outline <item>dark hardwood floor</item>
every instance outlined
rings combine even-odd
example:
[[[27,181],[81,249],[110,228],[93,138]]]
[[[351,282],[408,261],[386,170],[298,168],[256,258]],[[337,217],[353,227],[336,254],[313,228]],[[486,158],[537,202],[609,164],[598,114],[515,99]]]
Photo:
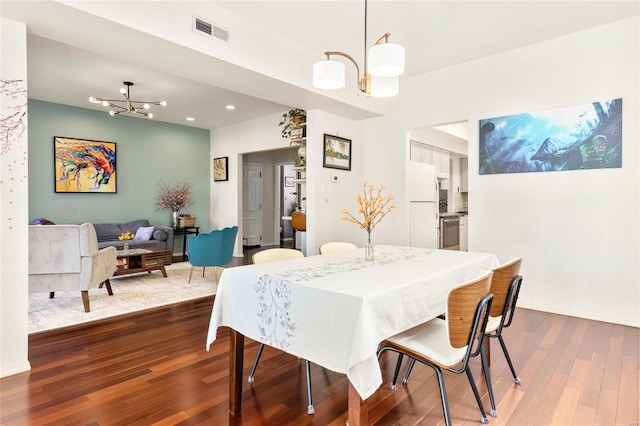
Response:
[[[175,425],[345,425],[347,405],[347,381],[346,376],[312,365],[313,392],[316,414],[308,416],[303,363],[295,357],[267,347],[257,370],[255,383],[243,387],[243,409],[241,415],[231,418],[228,413],[228,364],[229,332],[223,329],[209,353],[204,349],[213,296],[67,329],[32,335],[29,339],[29,356],[32,371],[0,379],[0,425]],[[639,329],[518,308],[514,324],[503,333],[523,385],[515,385],[497,342],[492,340],[492,372],[499,416],[489,422],[495,425],[639,425]],[[388,387],[396,357],[386,353],[381,360],[385,384],[369,399],[370,421],[378,425],[427,425],[444,424],[436,376],[428,367],[417,366],[408,385],[391,392]],[[454,424],[479,424],[479,414],[465,375],[444,374]],[[257,343],[247,339],[245,355],[245,378],[248,374],[258,347]],[[477,360],[473,360],[473,370],[486,406],[488,401]]]

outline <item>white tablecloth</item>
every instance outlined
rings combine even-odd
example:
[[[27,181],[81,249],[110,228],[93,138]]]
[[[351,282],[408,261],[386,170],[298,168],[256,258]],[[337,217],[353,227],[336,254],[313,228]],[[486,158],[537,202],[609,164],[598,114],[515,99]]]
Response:
[[[376,354],[378,344],[386,338],[434,318],[445,311],[446,296],[451,288],[480,276],[498,265],[498,259],[492,254],[386,246],[375,246],[375,261],[365,261],[363,249],[264,264],[243,266],[225,269],[221,276],[213,307],[207,339],[207,350],[215,340],[218,327],[227,326],[250,338],[280,349],[334,371],[346,374],[363,400],[375,392],[382,382],[381,373]]]

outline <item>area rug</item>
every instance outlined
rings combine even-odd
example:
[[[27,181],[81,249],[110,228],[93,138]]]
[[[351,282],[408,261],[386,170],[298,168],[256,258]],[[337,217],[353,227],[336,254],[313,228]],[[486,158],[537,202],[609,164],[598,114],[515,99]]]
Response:
[[[29,319],[28,330],[30,334],[66,327],[137,311],[188,300],[214,295],[217,289],[213,268],[207,268],[203,279],[202,268],[194,268],[192,280],[188,283],[190,265],[187,261],[166,266],[168,278],[164,278],[160,271],[113,277],[110,280],[114,296],[109,296],[105,288],[94,288],[89,290],[90,312],[85,314],[80,291],[66,292],[55,292],[55,299],[49,299],[49,293],[34,293],[29,295]]]

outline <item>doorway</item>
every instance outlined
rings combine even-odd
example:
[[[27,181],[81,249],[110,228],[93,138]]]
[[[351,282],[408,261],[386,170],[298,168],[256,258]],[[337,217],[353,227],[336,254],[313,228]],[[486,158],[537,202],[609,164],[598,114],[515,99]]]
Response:
[[[297,195],[295,181],[296,174],[293,161],[286,163],[276,163],[276,185],[277,189],[275,202],[277,207],[276,215],[277,229],[280,231],[278,236],[280,243],[280,247],[289,247],[293,246],[293,229],[291,223],[291,213],[297,208]]]
[[[261,164],[243,163],[243,236],[242,240],[244,246],[257,246],[261,245],[262,239],[262,171],[263,169]]]
[[[280,165],[293,164],[293,155],[297,152],[296,148],[282,148],[284,149],[253,152],[243,154],[242,162],[243,166],[241,173],[243,177],[242,189],[242,213],[243,225],[245,217],[249,221],[247,206],[260,207],[261,218],[255,217],[250,220],[260,221],[260,224],[256,224],[256,229],[260,229],[261,239],[251,241],[250,235],[255,233],[243,229],[243,245],[267,247],[276,247],[280,245],[281,231],[281,219],[286,210],[281,207],[280,196],[283,192],[284,186],[281,182]],[[260,166],[261,170],[260,191],[250,189],[246,189],[246,172],[244,168],[249,165]]]

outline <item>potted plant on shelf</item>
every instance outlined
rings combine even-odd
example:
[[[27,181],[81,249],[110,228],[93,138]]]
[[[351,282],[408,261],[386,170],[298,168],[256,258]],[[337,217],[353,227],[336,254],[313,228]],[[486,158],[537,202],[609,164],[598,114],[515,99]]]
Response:
[[[306,119],[306,111],[298,108],[294,108],[287,112],[282,114],[282,119],[278,124],[281,128],[281,134],[283,138],[290,138],[292,130],[302,123],[304,123]],[[306,133],[303,128],[303,132],[302,137]]]

